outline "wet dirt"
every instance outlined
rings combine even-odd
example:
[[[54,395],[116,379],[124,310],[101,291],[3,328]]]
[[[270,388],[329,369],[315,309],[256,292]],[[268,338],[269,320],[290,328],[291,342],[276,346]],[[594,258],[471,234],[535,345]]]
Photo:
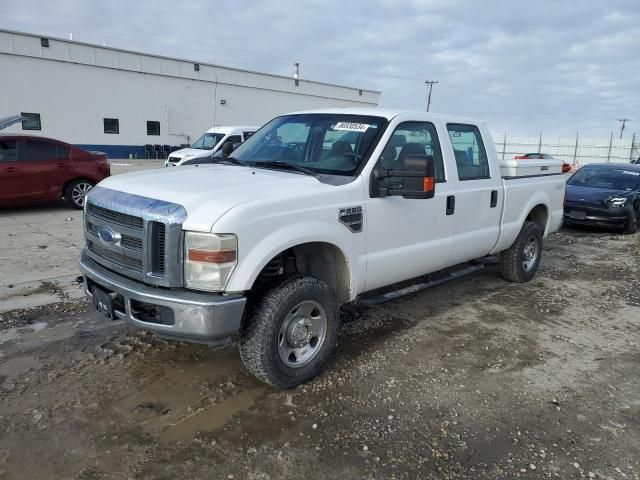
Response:
[[[336,353],[320,377],[294,390],[282,391],[263,385],[244,370],[234,345],[218,349],[160,340],[151,334],[100,317],[85,301],[63,301],[56,305],[0,315],[0,479],[80,478],[85,479],[152,478],[156,479],[397,478],[621,478],[640,478],[640,237],[588,230],[563,230],[547,239],[543,264],[537,277],[529,284],[511,284],[501,280],[494,266],[474,275],[385,305],[367,308],[350,306],[343,309],[344,324]]]

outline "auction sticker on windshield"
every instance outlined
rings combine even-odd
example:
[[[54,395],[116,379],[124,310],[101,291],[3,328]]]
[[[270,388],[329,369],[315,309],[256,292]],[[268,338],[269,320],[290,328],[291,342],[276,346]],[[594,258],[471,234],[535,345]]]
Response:
[[[338,122],[333,128],[333,130],[351,131],[356,132],[364,132],[371,126],[368,124],[349,122]]]

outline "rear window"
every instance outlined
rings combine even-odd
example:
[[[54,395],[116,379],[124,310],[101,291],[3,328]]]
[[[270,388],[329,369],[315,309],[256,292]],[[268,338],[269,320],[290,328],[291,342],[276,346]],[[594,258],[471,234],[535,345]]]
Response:
[[[51,142],[36,140],[26,140],[24,144],[25,146],[23,155],[21,156],[23,160],[28,161],[47,160],[57,158],[57,145]]]

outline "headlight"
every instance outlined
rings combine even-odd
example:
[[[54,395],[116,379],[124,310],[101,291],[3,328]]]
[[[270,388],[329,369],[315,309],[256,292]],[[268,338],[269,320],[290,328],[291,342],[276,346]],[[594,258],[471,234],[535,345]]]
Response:
[[[223,291],[237,263],[237,236],[229,234],[219,235],[205,233],[185,232],[185,244],[184,275],[186,286],[193,289],[212,291]]]
[[[605,204],[610,207],[621,207],[625,205],[627,200],[627,198],[612,197],[605,199]]]

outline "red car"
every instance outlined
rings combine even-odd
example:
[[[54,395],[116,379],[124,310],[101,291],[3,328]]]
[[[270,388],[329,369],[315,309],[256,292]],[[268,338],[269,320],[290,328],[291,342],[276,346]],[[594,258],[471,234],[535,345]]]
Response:
[[[521,155],[513,157],[516,159],[553,159],[554,157],[548,154],[538,153],[529,153]],[[563,162],[562,169],[562,173],[567,173],[571,171],[571,164],[567,163],[568,162]]]
[[[64,198],[71,207],[83,209],[85,194],[97,183],[110,175],[110,168],[106,154],[98,152],[90,152],[60,141],[47,138],[27,135],[0,134],[0,207],[55,201]]]

